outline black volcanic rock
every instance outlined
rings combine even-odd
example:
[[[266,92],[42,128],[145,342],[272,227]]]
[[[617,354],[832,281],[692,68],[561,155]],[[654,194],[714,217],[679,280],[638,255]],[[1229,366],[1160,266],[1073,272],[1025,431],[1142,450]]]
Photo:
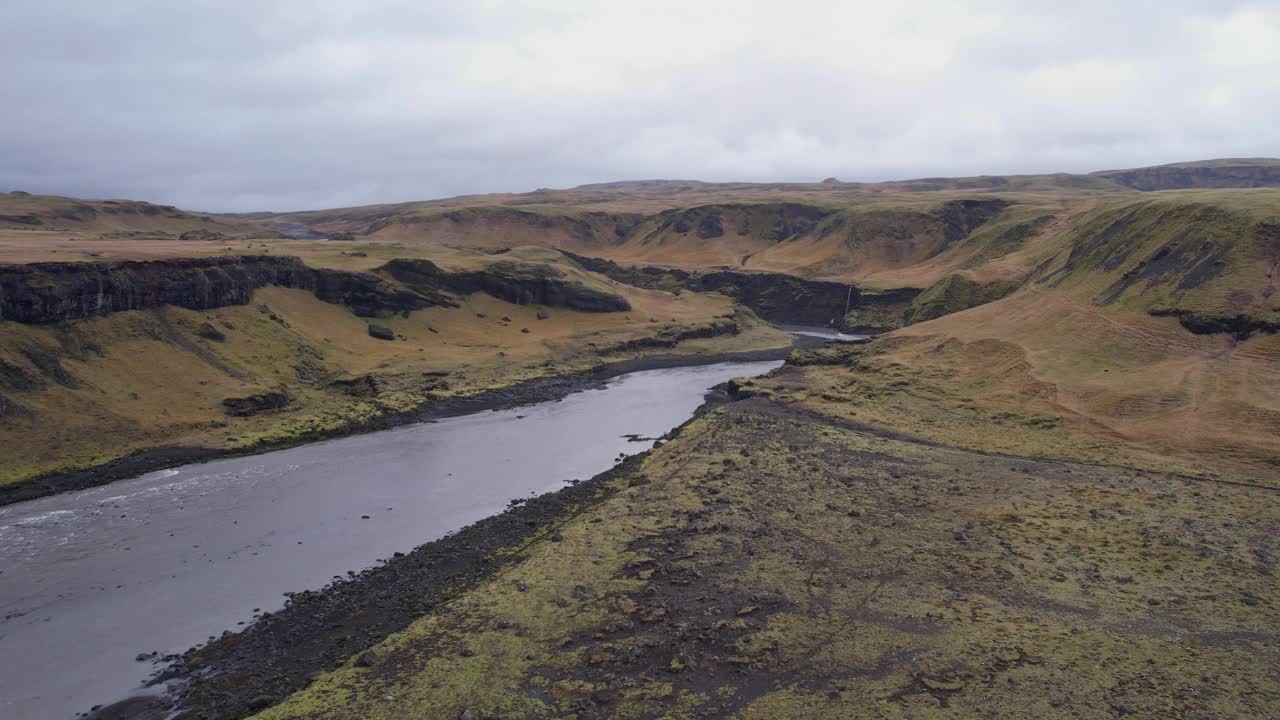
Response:
[[[224,409],[227,415],[238,417],[244,417],[282,408],[288,404],[290,399],[284,391],[268,391],[244,397],[231,397],[223,400]]]
[[[207,321],[197,329],[196,334],[203,338],[218,342],[225,342],[227,335]]]
[[[461,294],[484,292],[500,299],[520,305],[534,304],[566,308],[587,312],[610,312],[631,310],[631,305],[622,296],[594,289],[564,277],[564,272],[554,266],[496,261],[482,271],[447,273],[428,260],[402,258],[391,261],[378,269],[415,291],[442,289]]]
[[[942,226],[944,238],[948,244],[956,243],[990,220],[1012,203],[1001,199],[970,199],[955,200],[945,203],[936,214]]]
[[[317,297],[326,302],[347,305],[356,315],[364,317],[376,317],[397,314],[433,306],[456,307],[456,303],[433,288],[424,288],[414,291],[398,288],[375,275],[327,269],[317,269],[312,272],[313,284],[311,288]]]
[[[921,292],[913,287],[865,294],[858,288],[843,283],[809,280],[781,273],[732,271],[687,271],[675,268],[645,267],[624,267],[612,261],[579,255],[561,250],[564,254],[584,269],[604,275],[616,281],[643,288],[667,290],[688,290],[698,292],[718,292],[731,297],[769,321],[810,325],[840,324],[846,310],[882,306],[897,315]]]
[[[253,291],[261,286],[308,287],[311,283],[311,271],[297,258],[244,256],[206,259],[190,258],[143,262],[73,263],[41,263],[0,266],[0,320],[39,324],[108,314],[113,312],[169,305],[201,310],[248,303]]]
[[[181,258],[141,262],[37,263],[22,265],[0,265],[0,319],[32,324],[46,324],[125,311],[169,305],[199,310],[247,304],[258,287],[273,286],[309,290],[325,302],[348,305],[359,316],[377,316],[436,306],[457,305],[441,292],[413,292],[396,287],[373,274],[309,268],[297,257],[240,256],[213,258]]]
[[[448,293],[485,292],[512,303],[562,307],[588,312],[627,311],[631,307],[624,297],[591,288],[563,276],[563,272],[551,265],[498,262],[481,271],[448,273],[426,260],[395,259],[377,270],[378,274],[309,267],[294,256],[247,256],[146,261],[72,262],[0,265],[0,319],[29,324],[47,324],[167,305],[203,310],[249,303],[256,288],[271,286],[309,290],[324,302],[348,306],[359,317],[385,317],[431,307],[458,307]],[[204,337],[220,339],[211,332]]]

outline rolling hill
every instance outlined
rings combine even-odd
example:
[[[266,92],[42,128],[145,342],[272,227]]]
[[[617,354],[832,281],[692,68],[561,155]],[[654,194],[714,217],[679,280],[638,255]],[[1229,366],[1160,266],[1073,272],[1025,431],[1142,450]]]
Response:
[[[651,451],[577,487],[573,506],[467,560],[450,556],[447,582],[396,585],[449,553],[430,545],[318,592],[296,594],[282,610],[184,655],[173,670],[184,717],[258,717],[266,720],[419,717],[1012,717],[1274,717],[1280,710],[1280,598],[1274,578],[1280,550],[1280,299],[1280,192],[1273,160],[1223,160],[1081,175],[1001,176],[874,183],[755,184],[657,180],[321,211],[210,216],[140,203],[0,195],[0,480],[12,500],[219,453],[251,452],[422,417],[423,409],[449,407],[658,355],[672,362],[704,362],[744,351],[788,352],[790,339],[760,318],[878,330],[873,339],[792,350],[776,372],[729,384],[724,401],[670,434]],[[168,699],[126,700],[166,718]]]

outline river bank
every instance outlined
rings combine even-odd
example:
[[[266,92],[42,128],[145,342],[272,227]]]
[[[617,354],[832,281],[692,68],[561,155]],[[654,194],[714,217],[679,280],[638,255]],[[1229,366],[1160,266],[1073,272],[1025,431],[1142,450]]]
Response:
[[[1188,483],[1185,478],[1066,462],[996,457],[964,449],[870,434],[779,401],[753,398],[717,406],[690,423],[610,488],[612,492],[522,551],[520,560],[370,649],[358,651],[290,697],[260,712],[260,720],[497,717],[849,718],[948,717],[1270,717],[1277,708],[1274,564],[1276,515],[1254,488]],[[794,382],[784,369],[772,382]]]
[[[358,423],[308,432],[279,441],[267,442],[248,448],[209,447],[163,447],[146,449],[95,466],[50,474],[10,485],[0,486],[0,507],[65,492],[85,489],[178,466],[227,458],[256,455],[324,440],[370,433],[416,423],[453,417],[489,410],[500,410],[562,398],[578,391],[599,386],[610,379],[633,372],[687,366],[701,366],[729,362],[746,362],[784,359],[793,348],[813,345],[812,338],[797,336],[793,345],[779,348],[700,355],[660,354],[603,363],[583,371],[537,378],[463,397],[431,399],[410,410],[385,412]]]
[[[160,663],[171,663],[154,678],[153,693],[141,693],[91,713],[93,720],[160,720],[176,712],[178,718],[241,718],[274,704],[361,649],[372,645],[522,559],[525,548],[540,540],[557,541],[557,527],[616,493],[648,455],[643,452],[592,478],[540,496],[513,500],[506,511],[474,523],[433,542],[429,542],[346,579],[337,580],[323,588],[292,594],[281,611],[264,614],[244,629],[177,656],[157,658]]]
[[[225,459],[151,474],[103,487],[0,508],[0,560],[6,583],[0,590],[0,643],[6,653],[26,658],[23,665],[0,679],[0,714],[57,720],[124,691],[146,678],[148,663],[258,621],[278,610],[282,593],[318,589],[502,511],[514,497],[516,506],[574,479],[591,477],[644,448],[698,410],[708,389],[733,377],[764,373],[778,364],[777,360],[632,372],[563,399],[494,412],[482,412],[244,458]],[[537,500],[519,522],[542,524],[544,502]],[[362,619],[383,596],[353,600]],[[314,654],[322,670],[340,648]],[[419,597],[408,583],[388,597]],[[437,570],[429,565],[413,583],[429,583]],[[449,558],[467,552],[447,544]],[[422,613],[416,602],[399,610]],[[459,580],[452,569],[440,577]]]

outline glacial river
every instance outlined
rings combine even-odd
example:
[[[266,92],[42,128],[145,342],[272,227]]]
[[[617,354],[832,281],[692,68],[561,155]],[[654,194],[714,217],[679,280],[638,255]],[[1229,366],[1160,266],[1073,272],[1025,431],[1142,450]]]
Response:
[[[510,499],[551,491],[576,478],[586,479],[611,467],[620,453],[633,454],[651,448],[653,439],[690,418],[708,389],[733,377],[760,375],[781,364],[771,360],[645,371],[617,377],[604,388],[582,391],[555,402],[465,416],[329,441],[266,454],[179,467],[100,487],[0,508],[0,719],[66,720],[96,704],[118,700],[148,679],[154,665],[134,659],[139,653],[176,653],[249,622],[256,610],[274,611],[283,605],[284,593],[322,587],[335,576],[355,572],[502,510]]]

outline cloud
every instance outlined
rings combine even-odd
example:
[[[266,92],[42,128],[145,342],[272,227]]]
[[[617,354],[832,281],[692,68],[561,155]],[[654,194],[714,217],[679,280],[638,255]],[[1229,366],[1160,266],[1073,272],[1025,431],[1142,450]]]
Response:
[[[7,75],[0,87],[0,186],[82,196],[139,198],[213,211],[311,208],[647,177],[747,180],[883,179],[930,175],[1093,170],[1208,157],[1280,155],[1280,13],[1272,3],[1155,1],[1111,2],[765,2],[757,0],[625,3],[570,1],[436,3],[407,0],[163,1],[16,0],[0,30],[0,58]]]

